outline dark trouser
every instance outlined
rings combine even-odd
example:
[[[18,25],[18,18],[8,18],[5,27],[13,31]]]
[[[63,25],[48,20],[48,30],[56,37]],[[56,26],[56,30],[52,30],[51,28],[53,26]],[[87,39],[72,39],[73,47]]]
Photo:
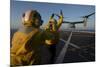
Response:
[[[49,48],[51,54],[51,58],[50,62],[52,65],[55,61],[56,49],[56,45],[54,44],[55,45],[50,45]]]

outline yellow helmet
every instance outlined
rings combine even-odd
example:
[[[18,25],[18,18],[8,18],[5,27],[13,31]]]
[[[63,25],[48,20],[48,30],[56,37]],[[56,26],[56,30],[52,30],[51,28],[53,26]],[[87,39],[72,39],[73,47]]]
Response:
[[[29,26],[27,27],[31,26],[36,27],[40,27],[41,24],[42,26],[43,20],[41,19],[41,15],[39,14],[40,13],[35,10],[29,10],[27,11],[24,13],[23,12],[22,18],[22,22],[24,26]]]

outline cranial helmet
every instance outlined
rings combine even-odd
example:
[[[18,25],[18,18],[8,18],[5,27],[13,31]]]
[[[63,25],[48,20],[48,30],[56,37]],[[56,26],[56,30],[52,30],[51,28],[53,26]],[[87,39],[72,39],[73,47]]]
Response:
[[[43,21],[41,18],[41,15],[35,10],[30,10],[26,11],[25,13],[23,13],[22,17],[22,21],[23,25],[28,26],[40,27],[42,25]]]

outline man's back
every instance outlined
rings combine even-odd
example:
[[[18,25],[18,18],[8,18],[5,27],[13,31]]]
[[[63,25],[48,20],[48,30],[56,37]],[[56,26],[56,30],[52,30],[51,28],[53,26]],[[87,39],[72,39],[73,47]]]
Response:
[[[17,65],[15,64],[19,65],[23,64],[21,65],[26,64],[24,65],[31,64],[39,64],[40,62],[40,57],[39,52],[40,50],[39,45],[43,44],[42,43],[42,39],[43,40],[41,36],[41,32],[37,31],[38,30],[34,31],[34,30],[29,33],[26,33],[28,34],[19,31],[14,34],[12,41],[11,56],[11,64],[13,65]]]

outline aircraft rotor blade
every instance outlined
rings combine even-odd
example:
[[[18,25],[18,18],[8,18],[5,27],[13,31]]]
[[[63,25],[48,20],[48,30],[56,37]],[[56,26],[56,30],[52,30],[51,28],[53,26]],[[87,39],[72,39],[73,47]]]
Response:
[[[80,16],[83,18],[87,18],[93,15],[94,14],[96,13],[91,13],[91,14],[84,16]]]

